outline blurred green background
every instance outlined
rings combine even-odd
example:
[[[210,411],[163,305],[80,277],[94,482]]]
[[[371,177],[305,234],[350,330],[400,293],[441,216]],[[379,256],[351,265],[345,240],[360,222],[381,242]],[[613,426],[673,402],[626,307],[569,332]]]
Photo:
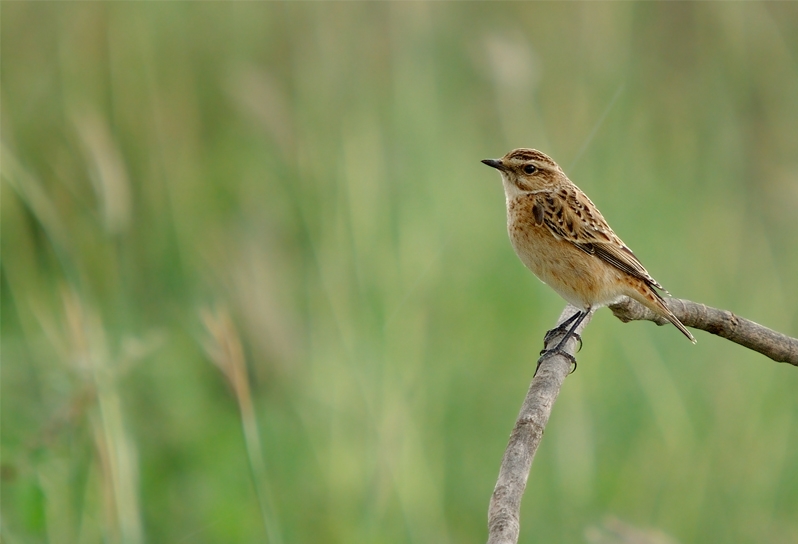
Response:
[[[795,336],[798,320],[798,4],[474,3],[2,3],[2,542],[15,543],[172,542],[329,542],[484,542],[486,513],[503,450],[534,370],[543,335],[565,304],[520,265],[506,237],[503,194],[497,173],[478,162],[517,147],[535,147],[551,155],[588,194],[656,278],[675,295],[718,306]],[[522,512],[521,542],[606,542],[613,522],[665,534],[679,542],[798,542],[798,371],[701,332],[694,347],[672,327],[621,323],[602,309],[586,331],[578,369],[565,383],[531,472]]]

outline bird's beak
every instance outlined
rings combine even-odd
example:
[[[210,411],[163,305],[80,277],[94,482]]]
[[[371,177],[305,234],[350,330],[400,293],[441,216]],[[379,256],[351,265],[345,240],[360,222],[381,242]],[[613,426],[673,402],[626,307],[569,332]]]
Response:
[[[481,161],[481,162],[493,168],[495,168],[501,171],[504,171],[505,167],[502,161],[498,159],[485,159]]]

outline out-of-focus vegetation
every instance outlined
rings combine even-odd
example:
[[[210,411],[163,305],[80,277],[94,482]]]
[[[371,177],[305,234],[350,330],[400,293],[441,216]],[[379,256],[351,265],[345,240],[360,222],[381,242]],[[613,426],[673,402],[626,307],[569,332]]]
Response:
[[[487,506],[504,447],[535,366],[543,332],[552,325],[564,303],[522,268],[506,240],[503,196],[497,174],[478,162],[517,147],[536,147],[550,154],[590,196],[655,277],[677,296],[723,307],[794,336],[798,326],[798,4],[470,3],[2,3],[2,542],[15,543],[262,542],[280,542],[484,542]],[[604,309],[588,327],[577,372],[566,380],[532,471],[522,513],[522,542],[596,542],[605,518],[660,531],[681,542],[797,542],[798,533],[798,371],[704,333],[693,347],[672,327],[619,323]]]

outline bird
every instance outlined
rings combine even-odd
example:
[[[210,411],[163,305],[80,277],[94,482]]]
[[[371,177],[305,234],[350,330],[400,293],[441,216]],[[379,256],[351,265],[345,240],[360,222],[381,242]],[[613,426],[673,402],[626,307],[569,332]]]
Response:
[[[667,306],[659,291],[667,292],[648,272],[628,246],[619,238],[587,195],[572,182],[557,163],[541,151],[527,148],[519,148],[509,152],[500,159],[483,159],[483,163],[500,171],[506,199],[508,234],[515,252],[525,266],[569,303],[579,310],[546,335],[547,341],[552,333],[567,331],[556,347],[541,353],[564,353],[574,364],[576,359],[561,350],[568,338],[576,335],[574,331],[591,311],[630,297],[670,322],[695,345],[696,339]]]

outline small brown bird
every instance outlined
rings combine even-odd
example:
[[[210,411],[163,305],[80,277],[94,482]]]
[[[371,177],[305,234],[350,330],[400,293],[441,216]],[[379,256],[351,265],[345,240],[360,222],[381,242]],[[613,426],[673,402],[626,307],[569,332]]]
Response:
[[[624,296],[628,296],[667,319],[695,344],[695,338],[668,308],[657,289],[664,290],[649,274],[634,254],[612,230],[591,200],[572,182],[552,159],[540,151],[522,148],[511,151],[500,159],[484,159],[483,163],[500,171],[506,197],[508,229],[510,239],[518,257],[539,279],[551,287],[567,301],[581,310],[554,330],[572,326],[554,350],[558,352],[590,310],[617,302]]]

